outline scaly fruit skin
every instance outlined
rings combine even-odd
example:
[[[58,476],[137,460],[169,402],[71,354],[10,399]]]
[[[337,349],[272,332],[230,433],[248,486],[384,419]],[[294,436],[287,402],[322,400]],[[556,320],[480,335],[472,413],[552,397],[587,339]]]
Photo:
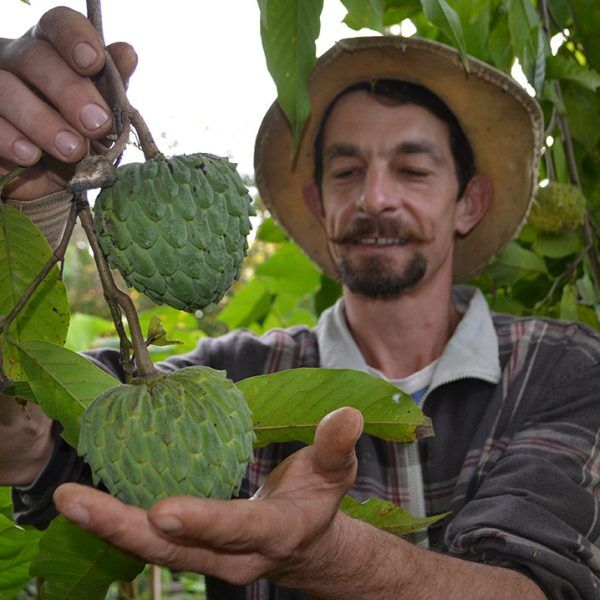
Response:
[[[96,235],[109,264],[120,271],[128,285],[145,294],[158,303],[189,311],[193,311],[219,301],[238,277],[248,246],[246,237],[251,228],[249,216],[254,214],[249,194],[232,164],[227,159],[205,154],[194,154],[168,158],[161,156],[142,163],[128,164],[118,168],[116,184],[102,190],[94,205]]]
[[[254,436],[251,415],[242,393],[222,372],[203,366],[192,366],[148,381],[117,386],[103,393],[88,406],[82,418],[78,452],[92,468],[94,483],[103,482],[111,493],[126,503],[147,509],[161,499],[175,495],[228,499],[238,491],[248,463],[252,461]]]
[[[585,197],[579,188],[573,185],[556,182],[552,182],[538,190],[529,215],[528,222],[539,231],[545,233],[557,233],[562,231],[576,229],[584,223],[586,207],[586,201]]]

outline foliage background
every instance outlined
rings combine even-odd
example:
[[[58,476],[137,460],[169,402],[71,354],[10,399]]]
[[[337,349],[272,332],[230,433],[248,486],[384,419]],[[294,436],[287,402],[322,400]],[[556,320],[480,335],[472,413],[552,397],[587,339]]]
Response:
[[[598,268],[598,223],[600,216],[600,5],[591,0],[341,0],[348,11],[346,22],[357,29],[364,27],[394,35],[410,21],[418,35],[448,43],[509,73],[517,61],[544,110],[547,140],[539,180],[554,180],[580,186],[587,202],[585,221],[578,227],[567,226],[551,235],[526,224],[520,235],[473,283],[481,288],[494,309],[521,315],[540,315],[578,321],[600,330],[600,272]],[[200,336],[221,334],[232,328],[245,327],[257,332],[298,324],[315,325],[318,315],[340,295],[340,285],[321,274],[277,226],[257,200],[257,231],[242,279],[220,305],[192,315],[155,305],[132,292],[146,325],[154,313],[159,315],[170,336],[182,343],[153,349],[155,360],[193,348]],[[314,35],[318,30],[321,3],[317,0],[259,0],[262,12],[261,28],[269,65],[281,98],[295,102],[304,94],[306,73],[292,70],[290,64],[314,62]],[[63,268],[72,314],[66,347],[76,350],[117,343],[85,237],[79,233],[74,236]],[[17,596],[24,598],[34,597],[35,587],[26,570],[40,533],[16,528],[10,520],[10,501],[6,490],[0,490],[0,600]],[[172,597],[187,598],[186,589],[202,598],[202,580],[195,576],[173,575],[163,570],[163,584],[172,591]],[[134,587],[112,586],[108,597],[150,597],[146,571]],[[307,108],[299,101],[300,110],[288,111],[296,131],[301,131]],[[287,60],[272,61],[278,55]]]

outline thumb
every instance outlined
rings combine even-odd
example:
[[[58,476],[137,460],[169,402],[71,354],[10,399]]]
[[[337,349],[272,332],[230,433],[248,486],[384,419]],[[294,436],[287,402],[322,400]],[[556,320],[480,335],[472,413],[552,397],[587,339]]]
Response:
[[[356,459],[354,451],[354,447],[362,432],[363,426],[363,417],[360,411],[351,407],[343,407],[327,415],[322,419],[317,428],[312,448],[313,452],[313,462],[318,469],[323,472],[334,472],[348,469],[355,466]]]

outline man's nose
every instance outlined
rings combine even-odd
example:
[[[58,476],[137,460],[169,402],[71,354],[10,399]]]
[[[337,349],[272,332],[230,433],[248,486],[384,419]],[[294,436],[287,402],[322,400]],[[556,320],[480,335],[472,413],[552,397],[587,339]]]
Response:
[[[396,210],[398,202],[393,189],[393,183],[389,175],[384,169],[373,167],[368,170],[363,183],[362,193],[359,199],[359,209],[370,215],[378,215],[384,212],[390,212]]]

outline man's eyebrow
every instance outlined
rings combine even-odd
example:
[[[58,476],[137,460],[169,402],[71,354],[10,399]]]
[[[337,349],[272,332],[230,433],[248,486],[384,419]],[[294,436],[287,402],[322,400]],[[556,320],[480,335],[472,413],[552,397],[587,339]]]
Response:
[[[397,144],[392,150],[391,154],[399,155],[424,154],[430,157],[436,164],[440,164],[444,162],[443,156],[439,149],[433,144],[428,141],[422,140],[417,140],[413,141],[408,141]]]
[[[361,153],[358,147],[351,144],[333,144],[325,150],[324,155],[324,161],[329,161],[341,156],[360,156]]]

